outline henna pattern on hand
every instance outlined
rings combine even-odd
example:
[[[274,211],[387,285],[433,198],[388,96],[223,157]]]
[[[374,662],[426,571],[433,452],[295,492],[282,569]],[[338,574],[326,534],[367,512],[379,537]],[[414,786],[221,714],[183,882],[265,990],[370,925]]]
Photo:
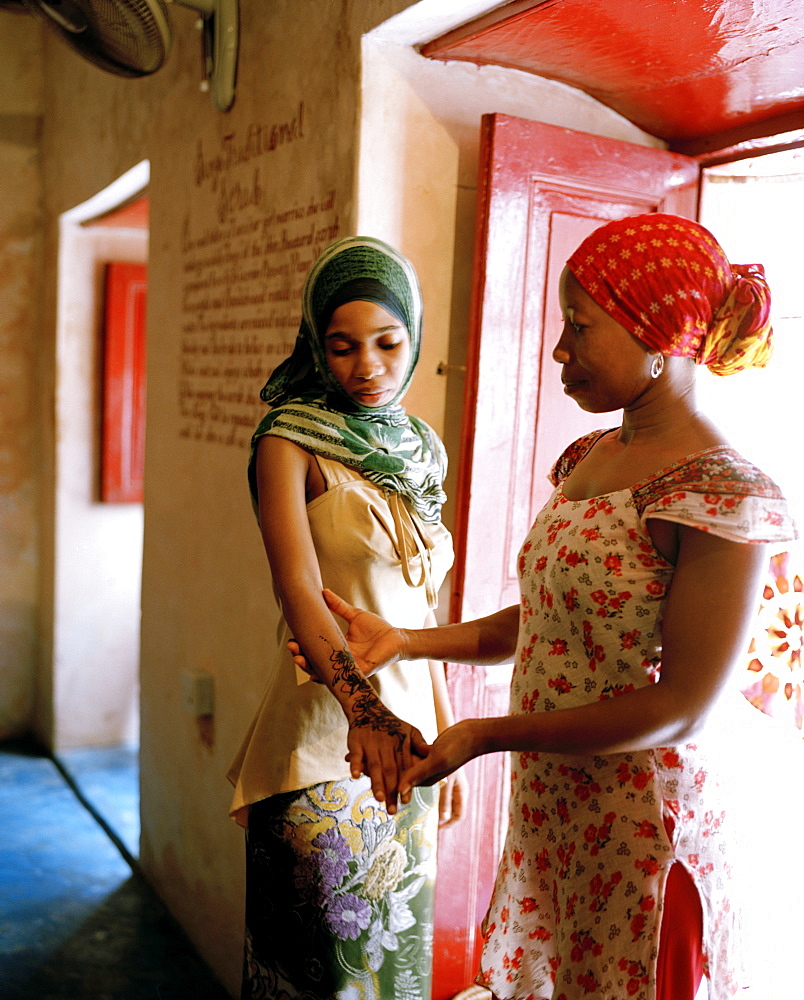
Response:
[[[353,698],[353,717],[350,723],[350,728],[370,728],[376,732],[383,732],[395,738],[401,748],[406,736],[401,723],[380,700],[375,691],[364,675],[360,672],[351,653],[345,650],[333,650],[329,658],[335,667],[333,684]]]

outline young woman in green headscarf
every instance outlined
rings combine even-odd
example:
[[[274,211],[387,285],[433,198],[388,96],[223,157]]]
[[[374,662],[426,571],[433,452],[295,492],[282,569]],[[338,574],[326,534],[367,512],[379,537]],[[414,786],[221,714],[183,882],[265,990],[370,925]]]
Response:
[[[734,448],[696,402],[696,363],[721,376],[765,366],[771,354],[770,292],[759,265],[732,265],[712,233],[694,221],[657,212],[610,221],[590,234],[570,257],[558,283],[562,321],[552,353],[566,393],[586,412],[619,416],[567,446],[550,472],[554,490],[523,542],[517,561],[520,602],[479,620],[422,630],[394,629],[329,594],[329,606],[351,625],[346,635],[367,674],[402,657],[429,656],[473,665],[513,661],[509,715],[462,720],[443,734],[402,779],[400,799],[488,752],[511,752],[509,827],[488,912],[478,982],[501,1000],[621,1000],[693,1000],[706,974],[709,1000],[731,1000],[751,984],[750,965],[763,995],[792,997],[801,977],[796,969],[783,987],[770,986],[789,954],[795,956],[802,894],[799,866],[782,861],[785,897],[767,894],[763,858],[784,858],[799,825],[789,779],[803,767],[800,733],[787,737],[749,706],[733,682],[745,659],[770,553],[786,549],[798,534],[779,486]]]
[[[354,600],[409,628],[433,623],[437,592],[452,562],[452,541],[440,518],[447,456],[435,432],[400,406],[419,357],[422,315],[421,294],[414,268],[400,253],[376,239],[353,237],[336,242],[314,263],[303,290],[303,317],[293,354],[275,370],[260,396],[272,407],[254,433],[248,478],[282,616],[264,696],[228,776],[236,787],[230,814],[247,829],[246,949],[242,997],[369,998],[429,998],[435,837],[440,814],[442,825],[460,813],[461,786],[443,787],[440,811],[427,788],[402,806],[396,796],[400,775],[451,720],[442,666],[425,660],[394,667],[370,682],[357,670],[338,623],[322,599],[322,588],[347,589]],[[317,684],[295,667],[285,644],[291,636],[303,644]]]

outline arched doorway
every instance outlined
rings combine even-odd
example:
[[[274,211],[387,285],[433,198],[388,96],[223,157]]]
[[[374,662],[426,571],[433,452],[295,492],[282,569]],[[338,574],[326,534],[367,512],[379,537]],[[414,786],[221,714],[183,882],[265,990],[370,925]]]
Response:
[[[88,800],[113,826],[118,825],[132,855],[138,852],[139,816],[136,766],[139,734],[139,660],[143,506],[141,500],[117,496],[112,503],[102,488],[104,452],[103,425],[107,271],[110,263],[145,265],[148,251],[147,185],[150,171],[145,161],[91,199],[62,215],[59,230],[59,270],[57,306],[56,475],[54,507],[53,656],[53,751]]]

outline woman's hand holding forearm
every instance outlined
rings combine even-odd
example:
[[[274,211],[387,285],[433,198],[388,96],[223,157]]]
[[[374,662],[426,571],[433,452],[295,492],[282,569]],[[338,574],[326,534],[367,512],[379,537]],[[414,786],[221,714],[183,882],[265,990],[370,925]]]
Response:
[[[431,746],[426,757],[414,763],[402,776],[400,783],[400,791],[403,801],[407,801],[414,786],[430,786],[445,778],[466,763],[483,752],[475,727],[476,720],[463,720],[443,732]]]
[[[324,589],[323,595],[328,607],[332,612],[345,620],[348,626],[348,630],[345,636],[357,665],[366,677],[378,670],[406,657],[407,635],[405,631],[394,627],[376,614],[354,607],[331,591]],[[295,661],[304,669],[303,663],[298,661],[304,657],[300,655]]]
[[[479,665],[501,663],[511,659],[515,651],[518,629],[519,607],[514,605],[485,618],[463,623],[417,629],[395,628],[378,616],[354,607],[326,588],[323,595],[327,605],[332,612],[345,620],[349,626],[346,638],[360,668],[367,674],[399,660],[432,659],[442,661]]]
[[[386,803],[390,815],[396,812],[400,777],[416,758],[426,753],[429,747],[418,729],[400,719],[386,708],[371,685],[359,670],[351,654],[347,650],[334,651],[329,659],[333,671],[330,681],[331,688],[343,707],[349,725],[347,758],[353,779],[366,772],[372,783],[372,791],[376,799]]]

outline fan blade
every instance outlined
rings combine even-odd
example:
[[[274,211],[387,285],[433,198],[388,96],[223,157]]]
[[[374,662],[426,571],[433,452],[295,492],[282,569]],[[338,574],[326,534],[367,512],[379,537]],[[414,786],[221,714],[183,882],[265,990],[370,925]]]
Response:
[[[38,0],[38,5],[45,15],[50,18],[56,26],[68,32],[77,34],[87,30],[88,22],[82,10],[71,0]]]

